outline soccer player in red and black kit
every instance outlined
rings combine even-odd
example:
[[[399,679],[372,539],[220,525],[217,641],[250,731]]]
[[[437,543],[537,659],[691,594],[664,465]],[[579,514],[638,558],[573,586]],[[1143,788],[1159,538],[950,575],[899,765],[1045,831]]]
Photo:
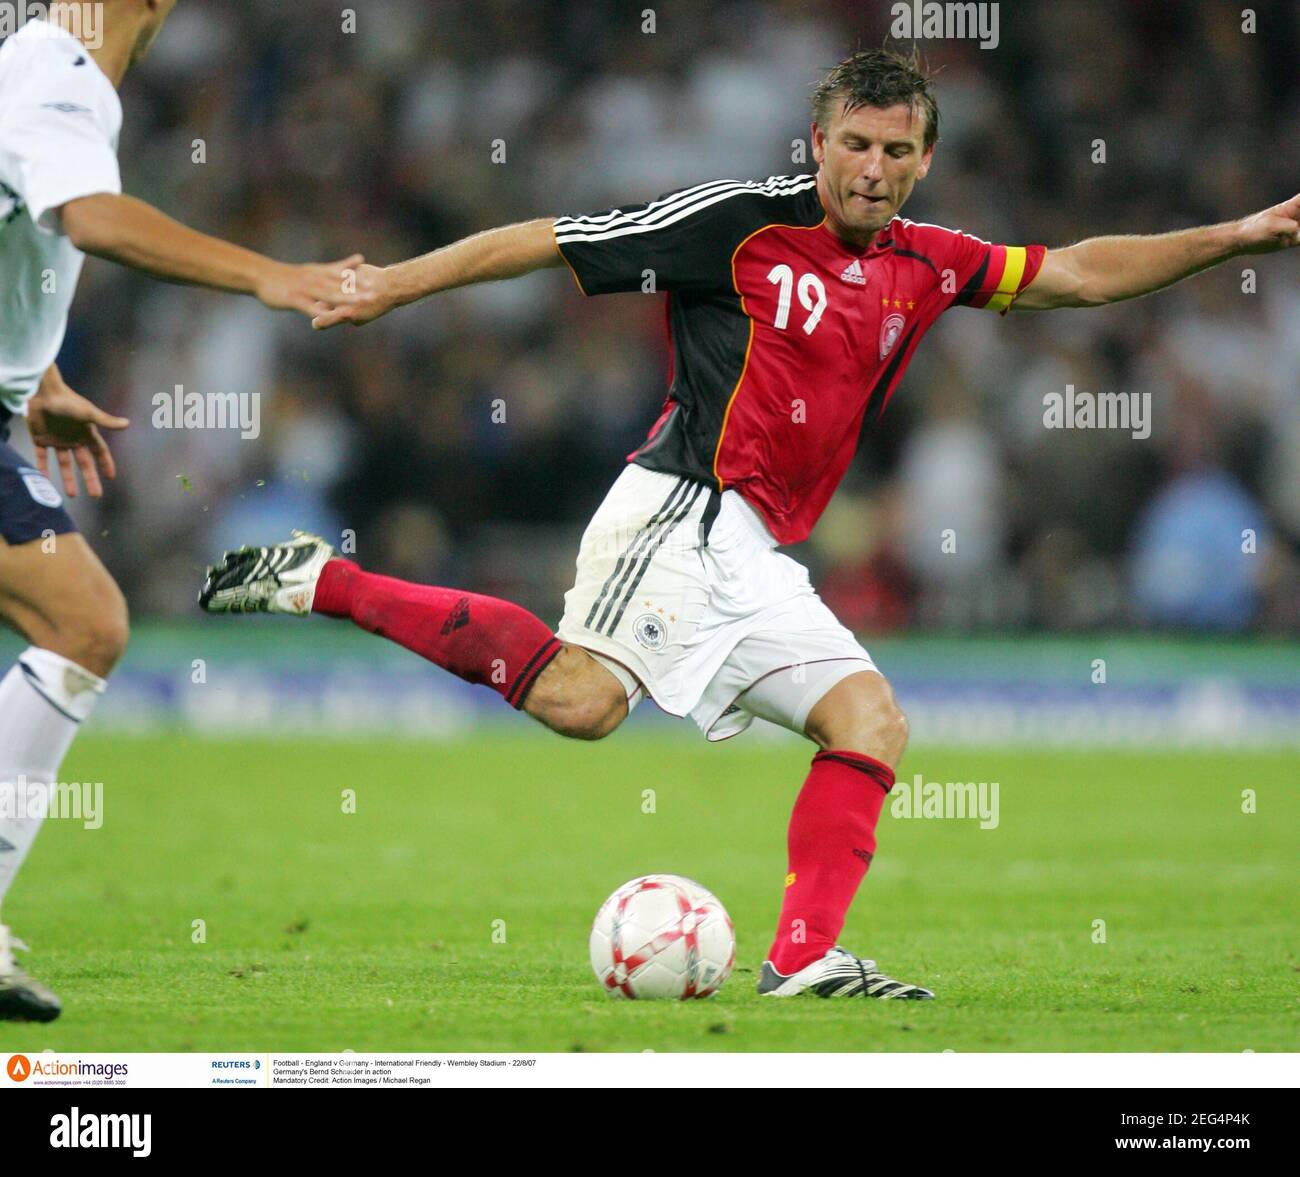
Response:
[[[811,588],[806,570],[776,549],[807,537],[850,463],[861,428],[884,412],[919,342],[940,314],[953,307],[1045,309],[1102,305],[1146,294],[1237,255],[1272,251],[1300,244],[1300,196],[1237,222],[1157,236],[1096,238],[1063,249],[998,244],[898,215],[917,181],[928,175],[938,135],[938,110],[915,59],[873,49],[837,65],[815,90],[812,141],[817,173],[756,182],[714,181],[597,215],[544,219],[490,231],[387,269],[363,267],[358,284],[376,295],[369,307],[322,309],[316,327],[362,322],[442,290],[565,264],[587,295],[655,289],[666,293],[673,367],[665,408],[583,534],[575,582],[557,631],[512,603],[456,589],[414,585],[362,571],[315,536],[233,553],[210,571],[199,601],[212,612],[268,611],[347,618],[500,695],[560,734],[594,740],[612,732],[646,692],[672,715],[690,715],[711,740],[738,734],[756,715],[806,735],[819,747],[790,819],[784,903],[758,988],[762,994],[930,998],[929,990],[893,979],[836,943],[848,909],[876,850],[875,827],[907,739],[907,723],[884,676]]]

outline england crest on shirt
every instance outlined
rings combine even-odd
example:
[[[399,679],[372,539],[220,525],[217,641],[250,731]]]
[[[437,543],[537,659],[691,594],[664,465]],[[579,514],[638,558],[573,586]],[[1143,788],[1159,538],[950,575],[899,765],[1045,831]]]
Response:
[[[42,506],[56,508],[62,505],[62,496],[45,475],[35,468],[29,467],[21,467],[18,471],[32,499]]]

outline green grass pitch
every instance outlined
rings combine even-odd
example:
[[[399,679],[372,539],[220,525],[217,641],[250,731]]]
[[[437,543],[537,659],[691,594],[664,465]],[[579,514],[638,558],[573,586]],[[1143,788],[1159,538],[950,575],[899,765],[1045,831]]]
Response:
[[[129,1051],[1069,1051],[1278,1051],[1299,1047],[1295,929],[1297,796],[1293,754],[1040,752],[913,748],[900,777],[1000,783],[1000,826],[986,832],[971,821],[881,818],[879,852],[841,939],[894,974],[936,990],[934,1003],[759,999],[753,987],[782,895],[786,817],[809,760],[809,746],[744,738],[716,748],[671,732],[627,731],[595,746],[504,728],[455,744],[94,737],[77,742],[61,776],[104,781],[105,823],[95,832],[68,821],[49,821],[5,908],[6,922],[34,947],[33,970],[63,997],[65,1016],[47,1027],[0,1023],[0,1050]],[[718,998],[688,1003],[609,1001],[597,988],[587,962],[586,937],[597,906],[618,883],[645,872],[684,873],[717,892],[738,931],[738,968]],[[1258,813],[1242,813],[1242,789],[1255,789]],[[356,790],[356,813],[344,813],[344,789]],[[205,921],[206,942],[193,942],[193,920]],[[643,790],[654,789],[654,813],[644,813]],[[1095,920],[1105,920],[1105,943],[1094,943]]]

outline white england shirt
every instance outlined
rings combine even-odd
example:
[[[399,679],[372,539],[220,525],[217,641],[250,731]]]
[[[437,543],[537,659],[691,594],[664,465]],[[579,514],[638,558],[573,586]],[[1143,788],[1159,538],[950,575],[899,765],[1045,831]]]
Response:
[[[117,146],[123,111],[115,89],[79,40],[45,21],[32,21],[0,46],[0,406],[20,415],[62,346],[70,307],[85,256],[62,233],[60,210],[65,203],[80,197],[121,191]]]

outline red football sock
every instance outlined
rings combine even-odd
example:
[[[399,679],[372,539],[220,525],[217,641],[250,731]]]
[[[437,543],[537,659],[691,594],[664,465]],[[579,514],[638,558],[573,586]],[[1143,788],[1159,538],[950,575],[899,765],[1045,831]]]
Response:
[[[775,940],[767,957],[779,973],[789,976],[812,963],[836,944],[849,907],[876,850],[875,829],[886,795],[895,782],[894,772],[888,765],[857,752],[829,750],[817,754],[793,810],[788,833],[788,871],[784,901]]]
[[[335,558],[326,563],[317,585],[312,612],[352,620],[362,628],[396,642],[471,683],[487,685],[519,709],[539,676],[563,646],[541,619],[521,607],[505,600],[448,588],[420,585],[366,572],[351,561]]]

